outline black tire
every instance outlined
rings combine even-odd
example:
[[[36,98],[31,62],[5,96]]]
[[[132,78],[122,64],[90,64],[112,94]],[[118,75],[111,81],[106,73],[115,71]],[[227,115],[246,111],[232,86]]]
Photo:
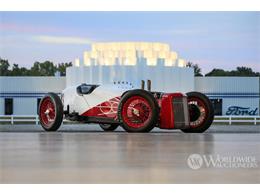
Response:
[[[111,132],[115,130],[119,125],[119,124],[114,123],[112,124],[99,124],[102,129],[107,132]]]
[[[53,93],[47,93],[41,100],[39,106],[39,110],[38,114],[39,116],[39,120],[42,127],[47,131],[57,131],[61,124],[62,124],[63,118],[63,106],[61,100],[57,94]],[[44,119],[41,116],[41,106],[43,106],[43,102],[49,97],[54,106],[55,110],[55,114],[53,122],[49,125],[48,125],[44,123]]]
[[[202,133],[206,131],[210,126],[212,123],[214,119],[214,111],[213,106],[211,102],[206,95],[203,94],[198,92],[190,92],[186,94],[188,99],[190,119],[191,123],[190,124],[194,121],[196,121],[196,118],[201,116],[200,110],[193,106],[195,106],[195,104],[192,104],[193,100],[191,99],[199,99],[204,104],[206,111],[205,117],[203,121],[202,119],[201,125],[199,122],[195,127],[190,126],[190,128],[186,129],[182,129],[183,132],[188,133]],[[196,111],[197,112],[195,118],[193,117],[195,116],[191,116],[191,111],[192,109]],[[190,103],[189,105],[189,101],[190,99]]]
[[[157,102],[153,95],[149,92],[141,89],[134,89],[136,90],[131,90],[125,93],[121,99],[118,108],[118,118],[121,125],[127,132],[135,133],[150,132],[156,125],[158,121],[159,115],[159,107]],[[137,128],[129,126],[124,120],[124,118],[122,115],[122,110],[125,104],[129,98],[133,97],[134,96],[138,96],[144,99],[149,105],[151,109],[151,115],[150,119],[146,119],[149,120],[144,123],[146,123],[144,126]]]

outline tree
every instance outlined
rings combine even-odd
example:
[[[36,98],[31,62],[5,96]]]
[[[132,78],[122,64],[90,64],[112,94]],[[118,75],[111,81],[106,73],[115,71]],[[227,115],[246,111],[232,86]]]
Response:
[[[9,74],[11,76],[24,76],[28,75],[29,72],[28,69],[24,68],[25,67],[19,68],[19,65],[17,64],[13,64],[12,69]]]
[[[70,63],[59,63],[57,67],[57,71],[61,72],[60,73],[60,76],[66,76],[66,68],[72,66],[72,62],[68,62]]]
[[[210,72],[205,75],[206,76],[241,76],[239,77],[244,76],[260,76],[260,73],[259,72],[255,72],[250,68],[242,66],[241,67],[237,67],[236,70],[228,71],[226,71],[222,69],[214,69]]]
[[[16,75],[20,75],[21,73],[20,69],[18,64],[13,64],[12,70],[11,73],[12,76]]]
[[[213,69],[212,71],[204,75],[207,76],[227,76],[227,72],[225,70],[221,69]]]
[[[237,66],[236,71],[232,71],[230,72],[230,76],[259,76],[259,72],[253,72],[253,71],[252,69],[247,67],[241,66],[242,67],[238,67]]]
[[[0,76],[54,76],[57,71],[59,71],[61,76],[66,76],[66,68],[72,66],[72,62],[66,63],[59,63],[58,65],[54,65],[54,63],[49,61],[42,62],[38,62],[36,61],[30,69],[23,67],[20,68],[18,64],[13,64],[13,65],[10,71],[10,65],[8,61],[0,58]]]
[[[30,70],[29,70],[24,67],[23,67],[21,68],[20,69],[20,75],[13,75],[16,76],[30,76]]]
[[[0,59],[0,75],[3,76],[9,76],[10,72],[9,69],[10,65],[8,61],[9,60],[5,60],[1,58]]]
[[[193,64],[192,62],[188,62],[186,66],[186,67],[190,67],[194,68],[194,75],[197,76],[203,76],[201,72],[201,67],[200,69],[198,64]]]
[[[49,61],[46,61],[42,63],[38,62],[35,62],[33,66],[30,71],[30,76],[54,76],[55,72],[56,72],[56,68],[53,63]]]

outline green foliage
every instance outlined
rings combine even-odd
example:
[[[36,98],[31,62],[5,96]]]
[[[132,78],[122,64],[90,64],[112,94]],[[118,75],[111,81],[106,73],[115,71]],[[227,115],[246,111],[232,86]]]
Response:
[[[221,69],[213,69],[212,71],[204,75],[207,76],[227,76],[227,72],[225,70]]]
[[[66,68],[72,66],[72,62],[68,62],[70,63],[62,63],[58,64],[57,70],[59,71],[61,76],[66,76]]]
[[[9,72],[10,74],[9,69],[10,66],[8,60],[5,60],[0,58],[0,75],[3,76],[9,76]]]
[[[241,76],[239,77],[248,76],[260,76],[260,73],[259,72],[255,72],[250,68],[242,66],[243,67],[237,67],[236,70],[228,71],[226,71],[222,69],[214,69],[210,72],[205,75],[206,76]]]
[[[54,76],[55,73],[57,68],[55,66],[52,62],[48,61],[46,61],[42,63],[38,62],[35,62],[32,67],[31,70],[31,76]]]
[[[42,62],[35,62],[31,68],[29,69],[22,67],[20,68],[18,64],[13,64],[13,66],[11,68],[8,60],[0,59],[0,76],[54,76],[57,71],[61,73],[59,74],[62,76],[66,76],[66,68],[72,66],[72,64],[71,62],[67,63],[61,63],[57,65],[54,65],[53,62],[47,61],[40,63]]]
[[[251,68],[242,66],[241,67],[237,67],[236,70],[228,71],[226,71],[222,69],[215,69],[204,75],[207,76],[241,76],[239,77],[248,76],[260,76],[260,73],[258,72],[254,72]],[[203,76],[201,72],[201,69],[198,64],[193,64],[192,62],[188,62],[186,66],[194,68],[194,75],[197,76]]]
[[[192,62],[188,62],[186,66],[189,67],[195,68],[194,69],[194,75],[197,76],[203,76],[201,72],[201,69],[200,69],[198,64],[193,64]]]

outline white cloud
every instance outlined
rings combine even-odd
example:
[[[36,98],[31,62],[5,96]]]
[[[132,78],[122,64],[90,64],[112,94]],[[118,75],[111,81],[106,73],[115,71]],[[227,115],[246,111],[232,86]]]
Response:
[[[42,35],[38,36],[34,36],[33,39],[33,40],[44,43],[59,44],[87,44],[93,42],[89,40],[90,39],[79,37],[62,36],[53,36]]]

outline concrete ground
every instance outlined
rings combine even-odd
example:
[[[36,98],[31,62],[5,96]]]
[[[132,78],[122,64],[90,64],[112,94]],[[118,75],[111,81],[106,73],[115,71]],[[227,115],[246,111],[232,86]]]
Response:
[[[260,183],[260,133],[259,126],[227,126],[213,125],[205,134],[185,134],[179,131],[160,131],[156,129],[149,133],[137,134],[130,134],[121,130],[114,132],[103,132],[97,125],[65,125],[57,132],[44,132],[39,125],[0,125],[0,183]]]

